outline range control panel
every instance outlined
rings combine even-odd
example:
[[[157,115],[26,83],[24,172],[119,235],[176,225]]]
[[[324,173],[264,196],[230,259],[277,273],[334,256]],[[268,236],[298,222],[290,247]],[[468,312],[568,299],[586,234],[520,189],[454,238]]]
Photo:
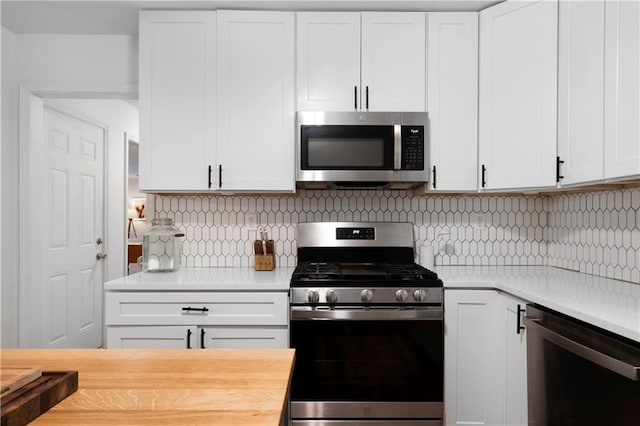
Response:
[[[363,227],[361,228],[336,228],[336,240],[375,240],[375,228],[371,227]]]
[[[403,125],[401,129],[402,152],[401,157],[401,170],[424,170],[424,126],[409,126]]]

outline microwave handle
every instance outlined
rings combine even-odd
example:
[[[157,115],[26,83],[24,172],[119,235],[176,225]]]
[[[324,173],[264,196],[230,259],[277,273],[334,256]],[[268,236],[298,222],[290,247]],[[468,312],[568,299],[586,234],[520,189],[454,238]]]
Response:
[[[395,124],[394,127],[394,170],[401,170],[402,162],[401,164],[402,156],[402,150],[401,125]]]

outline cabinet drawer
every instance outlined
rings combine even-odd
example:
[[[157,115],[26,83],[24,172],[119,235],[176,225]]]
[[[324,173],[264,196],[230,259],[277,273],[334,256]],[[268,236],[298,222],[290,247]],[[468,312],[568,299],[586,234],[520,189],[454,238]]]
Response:
[[[274,325],[287,325],[288,299],[287,293],[216,292],[162,293],[139,292],[135,293],[107,292],[105,298],[105,321],[107,325]]]

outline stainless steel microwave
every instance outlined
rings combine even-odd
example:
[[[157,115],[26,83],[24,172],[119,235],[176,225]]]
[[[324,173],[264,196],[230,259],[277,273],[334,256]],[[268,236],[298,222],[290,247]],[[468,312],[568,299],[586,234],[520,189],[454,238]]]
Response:
[[[335,187],[364,188],[378,187],[399,188],[409,188],[428,181],[428,163],[427,128],[428,114],[424,112],[315,112],[305,111],[297,113],[297,176],[298,186],[310,188]]]

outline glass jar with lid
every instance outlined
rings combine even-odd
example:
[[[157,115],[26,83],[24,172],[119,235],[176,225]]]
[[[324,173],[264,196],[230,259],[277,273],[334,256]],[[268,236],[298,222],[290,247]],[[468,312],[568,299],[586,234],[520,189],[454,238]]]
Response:
[[[152,226],[143,236],[143,252],[142,261],[143,271],[148,272],[169,272],[179,270],[181,265],[182,247],[184,233],[174,227],[174,221],[170,218],[154,218],[152,221]]]

